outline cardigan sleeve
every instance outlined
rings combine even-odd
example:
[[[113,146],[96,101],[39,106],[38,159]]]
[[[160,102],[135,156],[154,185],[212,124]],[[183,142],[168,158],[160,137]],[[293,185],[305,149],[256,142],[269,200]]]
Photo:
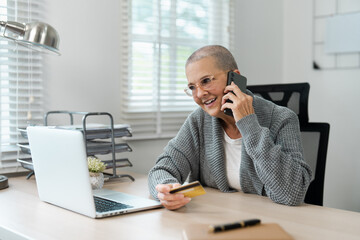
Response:
[[[311,175],[311,169],[304,160],[298,118],[296,114],[287,108],[277,107],[273,111],[270,126],[269,128],[261,126],[258,121],[257,115],[253,114],[239,120],[236,124],[242,135],[245,150],[253,161],[256,173],[263,184],[266,195],[275,202],[287,205],[300,205],[304,200],[307,189],[310,183]]]
[[[148,182],[150,194],[157,200],[157,192],[155,188],[157,184],[184,183],[190,172],[194,173],[198,173],[199,146],[200,146],[198,134],[198,129],[196,126],[196,122],[191,120],[191,114],[185,122],[177,134],[167,145],[164,149],[163,153],[159,156],[155,165],[149,172],[148,177]]]

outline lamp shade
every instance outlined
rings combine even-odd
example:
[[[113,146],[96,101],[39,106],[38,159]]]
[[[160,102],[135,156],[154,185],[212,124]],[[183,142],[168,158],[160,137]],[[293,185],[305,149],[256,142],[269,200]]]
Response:
[[[48,53],[52,53],[60,55],[59,48],[59,43],[60,39],[58,33],[53,27],[48,24],[41,22],[33,22],[25,24],[14,22],[1,22],[1,24],[4,28],[3,37],[13,40],[20,44],[32,49],[42,52]]]
[[[25,25],[24,35],[22,40],[18,40],[19,44],[25,45],[30,48],[34,49],[38,51],[44,52],[44,50],[49,51],[58,55],[60,55],[59,48],[58,50],[59,42],[60,38],[57,32],[53,27],[48,24],[41,22],[33,22]]]

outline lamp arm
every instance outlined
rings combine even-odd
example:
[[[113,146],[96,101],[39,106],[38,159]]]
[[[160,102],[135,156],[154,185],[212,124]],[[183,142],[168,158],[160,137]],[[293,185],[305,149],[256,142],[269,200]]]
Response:
[[[12,33],[17,34],[21,36],[23,36],[25,31],[25,25],[17,22],[10,21],[4,22],[5,21],[0,21],[0,25],[5,28],[4,29],[2,36],[7,37],[13,38],[6,34],[7,30]]]

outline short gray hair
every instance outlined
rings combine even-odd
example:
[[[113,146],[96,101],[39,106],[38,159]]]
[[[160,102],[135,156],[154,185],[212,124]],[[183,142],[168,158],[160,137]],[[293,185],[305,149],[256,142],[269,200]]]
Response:
[[[238,69],[237,64],[233,56],[230,51],[226,48],[222,46],[218,45],[209,45],[200,48],[190,55],[190,56],[187,60],[185,66],[185,68],[190,64],[206,57],[213,57],[215,60],[217,67],[222,70],[227,71]]]

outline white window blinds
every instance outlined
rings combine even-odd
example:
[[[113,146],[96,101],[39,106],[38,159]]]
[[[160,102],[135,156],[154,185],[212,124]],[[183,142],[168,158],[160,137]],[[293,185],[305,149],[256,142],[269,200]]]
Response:
[[[189,113],[197,106],[190,97],[186,96],[183,90],[187,84],[184,65],[191,53],[200,47],[210,44],[219,44],[231,49],[233,30],[233,16],[231,12],[234,7],[231,0],[132,0],[125,3],[123,9],[124,15],[129,17],[123,21],[123,35],[124,43],[122,63],[122,115],[123,121],[131,124],[135,139],[173,137],[177,132]]]
[[[23,171],[23,169],[18,167],[19,165],[16,160],[18,157],[22,157],[17,146],[17,142],[25,142],[26,140],[19,135],[18,128],[24,128],[30,124],[36,124],[42,121],[43,116],[42,103],[42,58],[40,54],[24,47],[18,46],[12,42],[0,37],[0,74],[1,88],[0,96],[1,100],[0,111],[0,173],[5,172]],[[0,21],[15,21],[23,23],[35,21],[43,21],[42,16],[44,9],[44,1],[40,0],[16,0],[0,0]],[[0,35],[2,34],[4,29],[0,29]]]

